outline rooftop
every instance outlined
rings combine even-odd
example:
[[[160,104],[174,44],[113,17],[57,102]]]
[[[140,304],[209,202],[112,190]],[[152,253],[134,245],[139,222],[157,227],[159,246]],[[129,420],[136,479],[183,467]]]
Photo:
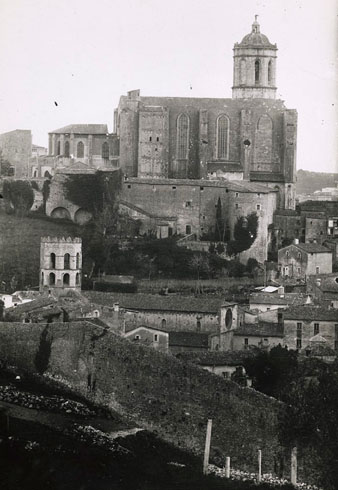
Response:
[[[332,254],[332,251],[324,246],[317,243],[298,243],[296,244],[294,243],[280,249],[279,251],[284,250],[285,250],[291,247],[295,247],[307,253],[328,253]]]
[[[212,298],[204,297],[203,299],[190,296],[174,295],[167,296],[146,294],[142,293],[106,293],[94,291],[87,291],[83,293],[91,302],[112,307],[114,304],[119,303],[119,306],[125,309],[143,310],[192,312],[209,313],[216,315],[219,309],[223,305],[232,306],[235,303],[229,303],[220,298]]]
[[[248,34],[242,39],[241,43],[236,43],[234,47],[245,47],[266,48],[270,49],[277,50],[276,45],[271,44],[267,36],[260,32],[260,25],[257,20],[257,16],[256,14],[254,23],[252,25],[252,31]]]
[[[316,306],[299,306],[297,307],[291,307],[283,311],[283,316],[284,320],[292,320],[315,321],[329,321],[338,322],[338,309],[328,309]]]
[[[208,349],[208,334],[199,333],[193,332],[169,332],[169,348],[174,346],[178,347],[195,348],[203,348]]]
[[[104,135],[108,134],[108,128],[106,124],[71,124],[64,127],[51,131],[49,132],[52,134],[63,134],[67,133],[74,134],[83,134],[87,135],[92,134],[104,134]]]
[[[261,337],[278,337],[283,338],[284,334],[284,330],[282,325],[269,323],[262,323],[258,324],[245,324],[233,331],[235,336],[244,336],[248,337],[252,336]]]

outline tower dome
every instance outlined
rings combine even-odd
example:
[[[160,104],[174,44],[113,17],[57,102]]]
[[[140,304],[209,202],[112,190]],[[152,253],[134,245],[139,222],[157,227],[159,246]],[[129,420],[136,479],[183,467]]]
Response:
[[[243,38],[241,42],[234,45],[234,71],[233,98],[265,98],[274,99],[276,92],[276,70],[277,46],[269,41],[268,37],[261,33],[256,14],[254,23],[252,25],[252,31]]]

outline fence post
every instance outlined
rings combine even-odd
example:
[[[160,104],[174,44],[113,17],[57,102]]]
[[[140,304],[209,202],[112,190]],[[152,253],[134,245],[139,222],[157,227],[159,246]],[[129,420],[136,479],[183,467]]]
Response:
[[[258,453],[258,479],[257,477],[258,482],[261,482],[262,473],[261,468],[262,470],[262,452],[259,448]]]
[[[226,464],[225,471],[226,475],[225,475],[229,480],[230,476],[230,457],[226,457]]]
[[[292,485],[296,485],[297,483],[297,447],[293,447],[292,449],[291,456],[291,483]]]
[[[203,473],[206,474],[208,473],[209,456],[210,452],[211,432],[212,428],[212,419],[208,419],[206,436],[205,447],[204,458],[203,469]]]

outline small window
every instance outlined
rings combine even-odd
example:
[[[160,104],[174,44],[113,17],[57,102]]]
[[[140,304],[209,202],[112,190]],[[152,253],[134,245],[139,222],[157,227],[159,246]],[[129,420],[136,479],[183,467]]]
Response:
[[[197,331],[200,332],[201,330],[201,321],[199,320],[197,320]]]
[[[66,253],[64,256],[64,269],[70,269],[70,254]]]
[[[158,138],[157,136],[156,141],[159,142],[159,137]]]
[[[63,276],[63,285],[68,286],[69,286],[70,282],[70,275],[67,273],[66,272]]]
[[[289,252],[287,251],[286,253],[286,257],[289,258]]]
[[[136,340],[140,340],[140,335],[135,335],[134,339]]]
[[[296,345],[297,349],[301,349],[302,347],[302,341],[301,339],[297,339]]]
[[[249,345],[249,340],[250,339],[246,338],[244,340],[244,345],[247,346]]]
[[[235,194],[236,199],[237,198],[239,197],[239,193],[237,191]]]
[[[320,272],[320,268],[318,265],[316,268],[316,274],[319,274]]]
[[[186,209],[187,208],[191,208],[192,206],[192,202],[191,201],[187,201],[185,204]]]
[[[56,263],[56,257],[55,253],[51,253],[50,256],[50,268],[55,269]]]
[[[239,204],[237,203],[235,203],[235,209],[239,209]]]
[[[314,323],[314,335],[320,334],[319,333],[319,323]]]
[[[127,186],[128,189],[131,189],[131,185],[129,183]]]
[[[172,190],[176,190],[176,186],[172,186]]]
[[[204,191],[204,187],[200,187],[200,191]]]
[[[191,234],[191,225],[186,225],[186,234],[189,235]]]
[[[109,147],[108,142],[105,141],[102,145],[102,158],[105,159],[109,159]]]
[[[152,142],[152,137],[150,135],[149,140],[149,142]]]
[[[256,208],[258,211],[261,210],[261,206],[262,205],[258,204],[257,203]]]
[[[298,256],[298,260],[301,260],[301,254],[299,251]]]
[[[158,342],[158,334],[154,334],[154,342]]]
[[[257,197],[260,198],[261,197],[261,193],[257,193]]]
[[[164,328],[166,328],[166,319],[162,319],[161,323],[161,327]]]
[[[301,269],[299,266],[297,269],[297,273],[300,274],[301,274]]]
[[[55,275],[54,273],[50,273],[49,278],[49,284],[51,285],[55,285]]]
[[[302,323],[301,322],[297,322],[297,332],[302,331]]]

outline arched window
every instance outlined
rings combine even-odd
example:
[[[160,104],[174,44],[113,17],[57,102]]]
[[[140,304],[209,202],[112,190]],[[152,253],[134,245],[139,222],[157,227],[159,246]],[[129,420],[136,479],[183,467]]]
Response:
[[[66,286],[70,284],[70,275],[67,273],[66,272],[63,276],[63,285],[67,285]]]
[[[268,65],[268,83],[271,84],[272,82],[272,62],[273,61],[269,60]]]
[[[166,328],[166,320],[164,319],[162,319],[161,323],[161,327],[164,328]]]
[[[241,59],[240,64],[240,84],[243,85],[246,83],[246,63],[245,59]]]
[[[189,135],[189,117],[185,114],[179,114],[177,121],[177,159],[182,160],[186,160],[188,157]]]
[[[83,158],[84,156],[84,145],[82,141],[80,141],[77,145],[77,157],[79,158]]]
[[[217,120],[217,134],[216,138],[217,142],[217,159],[228,159],[228,152],[229,120],[226,115],[220,115]]]
[[[41,285],[44,285],[44,272],[42,272],[41,275]]]
[[[77,286],[80,285],[80,275],[78,272],[76,275],[76,284]]]
[[[257,59],[255,62],[255,82],[257,85],[260,81],[260,60]]]
[[[69,157],[70,155],[70,146],[69,141],[66,141],[64,147],[64,155],[65,157]]]
[[[201,321],[199,320],[197,320],[197,332],[200,332],[201,330]]]
[[[109,159],[109,147],[108,142],[104,142],[102,145],[102,158],[105,159]]]
[[[70,254],[66,253],[64,256],[64,269],[70,269]]]
[[[61,153],[61,145],[60,141],[58,141],[57,146],[57,155],[60,155]]]
[[[79,269],[80,267],[80,255],[78,252],[76,255],[76,269]]]
[[[49,276],[49,284],[51,285],[55,285],[55,275],[54,273],[50,273]]]
[[[55,269],[56,263],[56,255],[53,253],[51,253],[50,256],[50,268]]]

